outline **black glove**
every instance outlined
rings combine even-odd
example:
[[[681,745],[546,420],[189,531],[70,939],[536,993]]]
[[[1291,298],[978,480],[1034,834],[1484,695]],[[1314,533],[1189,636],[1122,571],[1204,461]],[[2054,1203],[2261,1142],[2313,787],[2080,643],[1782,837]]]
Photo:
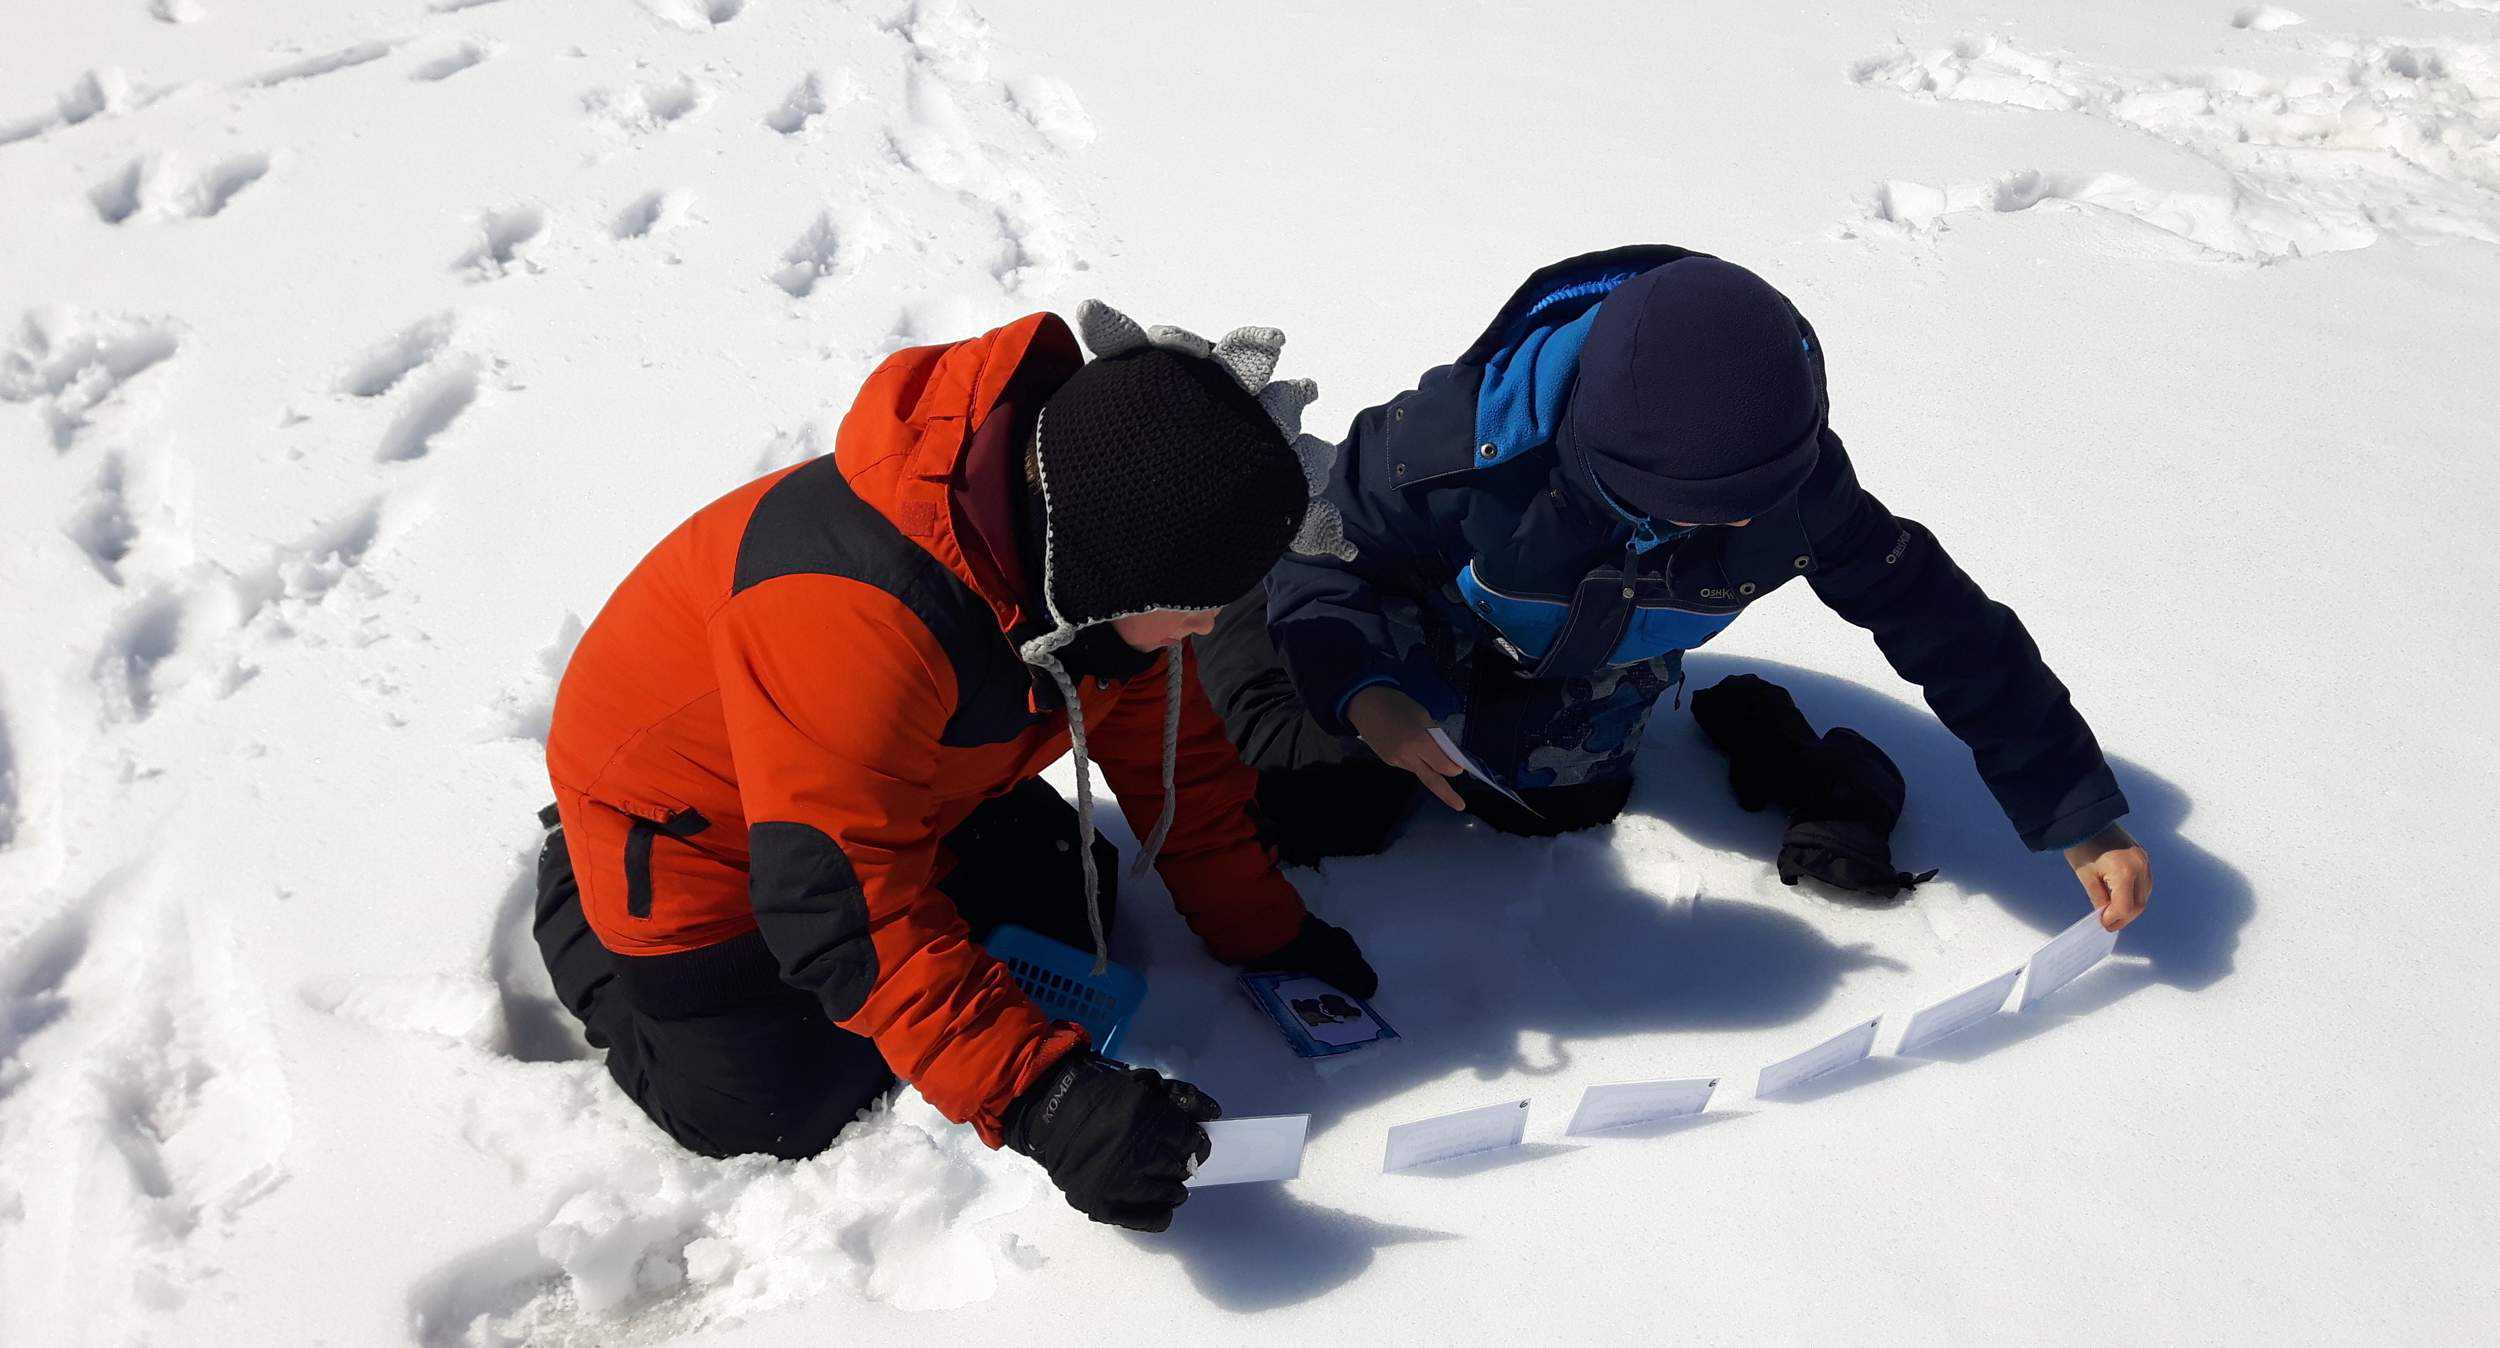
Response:
[[[1905,800],[1905,782],[1896,765],[1881,749],[1853,730],[1839,726],[1826,733],[1804,760],[1808,769],[1802,776],[1777,863],[1782,882],[1793,885],[1803,876],[1887,900],[1936,876],[1933,869],[1917,876],[1894,867],[1888,840],[1899,819]]]
[[[1810,746],[1801,760],[1805,768],[1785,804],[1794,817],[1812,820],[1845,820],[1867,824],[1888,837],[1897,825],[1906,801],[1905,780],[1890,756],[1860,733],[1847,727],[1834,727]]]
[[[1153,1233],[1168,1229],[1174,1211],[1189,1195],[1182,1181],[1210,1154],[1211,1144],[1202,1124],[1222,1117],[1219,1105],[1191,1084],[1163,1078],[1151,1069],[1133,1068],[1081,1048],[1070,1053],[1008,1107],[1003,1118],[1005,1145],[1039,1162],[1073,1207],[1095,1221]]]
[[[1785,689],[1751,675],[1734,675],[1693,696],[1693,714],[1711,741],[1729,760],[1730,781],[1741,807],[1749,811],[1777,805],[1790,815],[1777,864],[1783,882],[1794,886],[1802,876],[1888,900],[1937,874],[1932,870],[1914,875],[1894,867],[1888,841],[1905,805],[1905,782],[1896,765],[1878,747],[1853,730],[1839,726],[1819,738]]]
[[[1299,931],[1286,945],[1246,966],[1255,971],[1286,971],[1313,975],[1358,998],[1369,999],[1377,992],[1379,979],[1348,932],[1307,914]]]
[[[1730,781],[1741,807],[1750,813],[1771,806],[1793,808],[1811,772],[1806,760],[1817,746],[1817,735],[1785,689],[1753,675],[1732,675],[1692,696],[1692,714],[1710,740],[1728,760]]]
[[[1794,886],[1801,877],[1810,877],[1830,885],[1889,901],[1902,891],[1935,878],[1936,870],[1913,874],[1898,869],[1891,858],[1888,838],[1868,825],[1844,821],[1793,821],[1784,834],[1776,865],[1783,883]]]

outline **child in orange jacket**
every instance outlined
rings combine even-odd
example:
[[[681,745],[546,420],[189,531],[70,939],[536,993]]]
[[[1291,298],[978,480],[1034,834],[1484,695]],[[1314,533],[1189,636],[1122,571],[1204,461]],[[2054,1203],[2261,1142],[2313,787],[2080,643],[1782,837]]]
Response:
[[[1268,383],[1282,334],[1246,328],[1215,345],[1090,304],[1079,318],[1098,357],[1087,363],[1061,320],[1039,313],[967,342],[896,352],[863,385],[830,454],[749,483],[695,514],[643,558],[584,635],[560,687],[547,752],[560,826],[543,855],[536,931],[561,998],[608,1051],[612,1076],[672,1137],[705,1154],[812,1155],[898,1077],[945,1114],[1038,1159],[1081,1211],[1143,1230],[1167,1226],[1215,1106],[1193,1087],[1096,1058],[1079,1026],[1046,1018],[976,941],[1004,921],[1104,951],[1111,849],[1094,837],[1089,762],[1099,762],[1177,907],[1219,960],[1313,972],[1363,996],[1377,983],[1350,936],[1310,915],[1256,832],[1253,785],[1188,668],[1181,642],[1259,582],[1303,522],[1309,483],[1289,437],[1310,387]],[[1072,747],[1079,758],[1075,811],[1035,775]]]

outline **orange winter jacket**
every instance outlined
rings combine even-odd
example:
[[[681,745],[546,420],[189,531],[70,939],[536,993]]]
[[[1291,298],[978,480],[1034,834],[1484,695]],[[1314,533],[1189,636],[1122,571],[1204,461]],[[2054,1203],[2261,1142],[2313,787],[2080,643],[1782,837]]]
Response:
[[[1083,360],[1064,322],[1039,313],[970,341],[896,352],[864,384],[830,454],[749,483],[694,514],[635,567],[582,638],[561,683],[548,744],[548,764],[590,926],[610,950],[629,956],[692,950],[759,929],[787,981],[816,994],[837,1024],[873,1040],[892,1069],[941,1111],[998,1145],[1003,1109],[1084,1035],[1074,1024],[1049,1021],[979,946],[936,883],[952,865],[940,841],[980,803],[1028,780],[1069,748],[1068,720],[1055,688],[1020,660],[1015,642],[1050,626],[1009,527],[1022,473],[1013,408],[1026,418]],[[1185,679],[1176,777],[1177,817],[1156,866],[1182,914],[1218,958],[1239,963],[1282,947],[1298,930],[1305,908],[1253,831],[1253,773],[1240,762],[1194,677]],[[1141,837],[1161,813],[1165,665],[1122,682],[1081,681],[1089,749]]]

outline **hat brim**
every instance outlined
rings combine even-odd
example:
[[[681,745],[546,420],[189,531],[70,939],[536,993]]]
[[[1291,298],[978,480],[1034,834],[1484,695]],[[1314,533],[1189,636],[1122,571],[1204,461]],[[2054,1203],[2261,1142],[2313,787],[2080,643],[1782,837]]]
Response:
[[[1582,436],[1577,419],[1566,412],[1556,442],[1566,474],[1601,502],[1609,497],[1623,507],[1653,522],[1695,525],[1728,525],[1767,513],[1797,494],[1819,461],[1823,424],[1818,417],[1809,430],[1777,455],[1742,472],[1713,479],[1681,479],[1637,469],[1592,448]]]

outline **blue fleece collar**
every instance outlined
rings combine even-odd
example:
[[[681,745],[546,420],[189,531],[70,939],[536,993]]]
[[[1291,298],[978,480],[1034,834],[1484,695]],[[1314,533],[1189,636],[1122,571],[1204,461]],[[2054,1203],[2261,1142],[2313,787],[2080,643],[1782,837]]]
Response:
[[[1631,245],[1575,256],[1539,269],[1517,289],[1482,335],[1458,358],[1461,365],[1481,368],[1475,412],[1475,443],[1466,448],[1462,471],[1498,466],[1555,440],[1596,307],[1614,290],[1654,267],[1701,254],[1665,245]]]
[[[1552,442],[1560,426],[1567,399],[1597,307],[1591,303],[1573,318],[1558,324],[1534,326],[1487,361],[1478,391],[1475,422],[1477,446],[1472,468],[1492,467]]]
[[[1506,340],[1485,362],[1476,405],[1476,448],[1473,468],[1492,467],[1554,441],[1586,341],[1603,298],[1640,272],[1616,269],[1559,285],[1529,303]]]

